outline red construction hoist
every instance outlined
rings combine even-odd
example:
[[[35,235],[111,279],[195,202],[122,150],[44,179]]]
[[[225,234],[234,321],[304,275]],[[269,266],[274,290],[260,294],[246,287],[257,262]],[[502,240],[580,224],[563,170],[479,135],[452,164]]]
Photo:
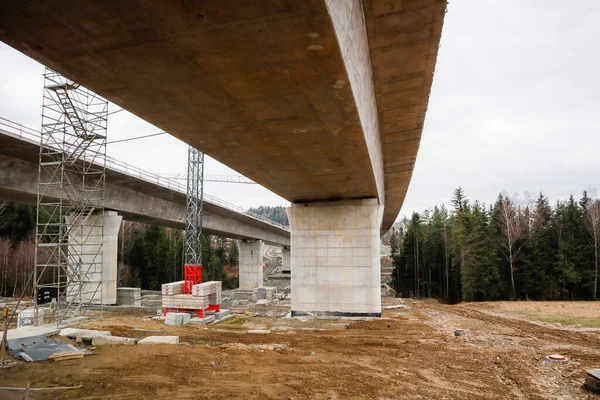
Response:
[[[203,199],[203,183],[204,175],[203,171],[204,161],[204,154],[194,147],[189,146],[188,153],[187,194],[186,242],[184,272],[184,294],[192,295],[192,286],[197,284],[202,283],[202,243],[201,239],[202,231]],[[167,312],[186,312],[193,313],[202,318],[205,311],[219,311],[221,304],[209,304],[208,308],[204,309],[171,309],[167,308],[163,309],[165,316]]]

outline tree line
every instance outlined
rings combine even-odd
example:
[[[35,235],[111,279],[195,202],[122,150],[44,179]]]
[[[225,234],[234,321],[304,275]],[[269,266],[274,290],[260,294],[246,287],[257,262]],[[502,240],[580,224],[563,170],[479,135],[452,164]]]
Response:
[[[450,207],[436,206],[421,213],[414,213],[400,232],[393,231],[390,240],[394,265],[393,283],[398,293],[405,297],[437,297],[449,302],[519,299],[542,300],[585,300],[596,299],[598,295],[598,266],[600,231],[600,200],[590,197],[586,191],[578,202],[572,195],[565,201],[557,201],[552,207],[543,192],[535,200],[527,197],[524,201],[501,192],[494,204],[490,206],[467,198],[462,188],[457,188],[454,193]]]
[[[267,217],[271,220],[284,225],[289,226],[289,224],[286,207],[280,206],[262,206],[255,208],[250,208],[248,211]]]
[[[162,283],[183,280],[183,269],[185,258],[185,232],[168,228],[124,221],[120,232],[118,261],[120,282],[122,286],[132,286],[150,290],[159,290]],[[207,235],[201,235],[202,249],[203,281],[217,280],[223,282],[223,289],[238,288],[238,277],[227,275],[224,266],[229,265],[239,265],[239,250],[236,241]]]
[[[159,290],[162,283],[183,280],[185,235],[183,231],[131,222],[124,221],[119,232],[118,251],[118,286],[132,286],[153,290]],[[0,296],[16,296],[20,295],[33,269],[35,253],[36,206],[0,201]],[[236,242],[203,234],[202,238],[203,252],[203,280],[222,280],[224,289],[238,287],[238,277],[226,274],[224,266],[237,266],[239,262],[239,250]]]

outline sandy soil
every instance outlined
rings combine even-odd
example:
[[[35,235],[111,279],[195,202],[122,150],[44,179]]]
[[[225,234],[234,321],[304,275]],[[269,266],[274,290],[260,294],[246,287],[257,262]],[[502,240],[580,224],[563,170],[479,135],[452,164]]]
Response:
[[[523,301],[502,301],[500,302],[476,303],[469,303],[461,304],[462,307],[477,308],[487,309],[527,315],[555,317],[592,318],[600,318],[600,302],[576,302],[558,301],[536,302],[531,301],[527,302]]]
[[[158,321],[132,316],[107,316],[103,326],[115,335],[142,337],[149,335],[178,334],[184,344],[177,346],[164,345],[119,347],[103,346],[95,349],[96,354],[83,359],[58,362],[23,363],[11,369],[0,372],[0,386],[24,386],[29,382],[32,387],[82,385],[81,389],[50,393],[35,393],[35,399],[151,399],[155,398],[212,399],[242,398],[247,399],[482,399],[593,399],[582,387],[587,369],[600,367],[600,333],[527,322],[522,316],[498,315],[497,305],[479,304],[448,306],[432,301],[408,301],[408,309],[385,310],[383,318],[369,321],[298,319],[242,316],[211,326],[168,327]],[[561,353],[571,358],[568,365],[544,364],[538,361],[550,353]],[[258,335],[245,333],[250,328],[271,328],[271,335]],[[467,336],[453,337],[454,328],[466,328]],[[396,304],[395,300],[386,299],[385,304]]]

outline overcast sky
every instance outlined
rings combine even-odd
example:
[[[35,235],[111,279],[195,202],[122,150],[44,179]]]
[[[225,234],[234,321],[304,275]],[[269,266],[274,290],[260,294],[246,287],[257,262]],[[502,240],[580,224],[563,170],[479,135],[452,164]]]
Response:
[[[516,193],[544,191],[552,201],[599,186],[600,154],[600,57],[598,53],[600,34],[600,0],[454,0],[448,6],[433,87],[417,162],[402,214],[407,214],[449,201],[455,188],[462,185],[470,199],[492,202],[500,191]],[[38,129],[41,122],[42,66],[0,43],[0,116]],[[187,146],[169,135],[108,146],[109,155],[155,173],[182,174],[186,172]],[[288,204],[285,200],[256,185],[206,183],[206,192],[243,207]],[[124,111],[112,116],[109,122],[109,141],[161,131]],[[210,158],[205,165],[207,174],[237,174]]]

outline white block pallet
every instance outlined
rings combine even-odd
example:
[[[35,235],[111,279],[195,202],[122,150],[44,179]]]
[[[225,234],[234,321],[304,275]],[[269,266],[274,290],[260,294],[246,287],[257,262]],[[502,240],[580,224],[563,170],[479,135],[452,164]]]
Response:
[[[222,289],[222,285],[220,281],[209,281],[192,286],[192,296],[203,296],[218,293],[220,293]]]
[[[191,316],[189,313],[180,313],[170,312],[168,313],[167,313],[164,321],[165,325],[176,326],[180,326],[188,324],[190,322]]]
[[[185,281],[177,281],[179,282],[175,282],[162,284],[161,289],[161,294],[164,295],[170,295],[168,296],[182,294],[184,290],[184,285]]]
[[[200,309],[207,308],[209,304],[209,296],[197,297],[190,295],[185,295],[182,294],[178,295],[169,296],[163,295],[162,298],[162,308],[171,308],[194,309]]]

